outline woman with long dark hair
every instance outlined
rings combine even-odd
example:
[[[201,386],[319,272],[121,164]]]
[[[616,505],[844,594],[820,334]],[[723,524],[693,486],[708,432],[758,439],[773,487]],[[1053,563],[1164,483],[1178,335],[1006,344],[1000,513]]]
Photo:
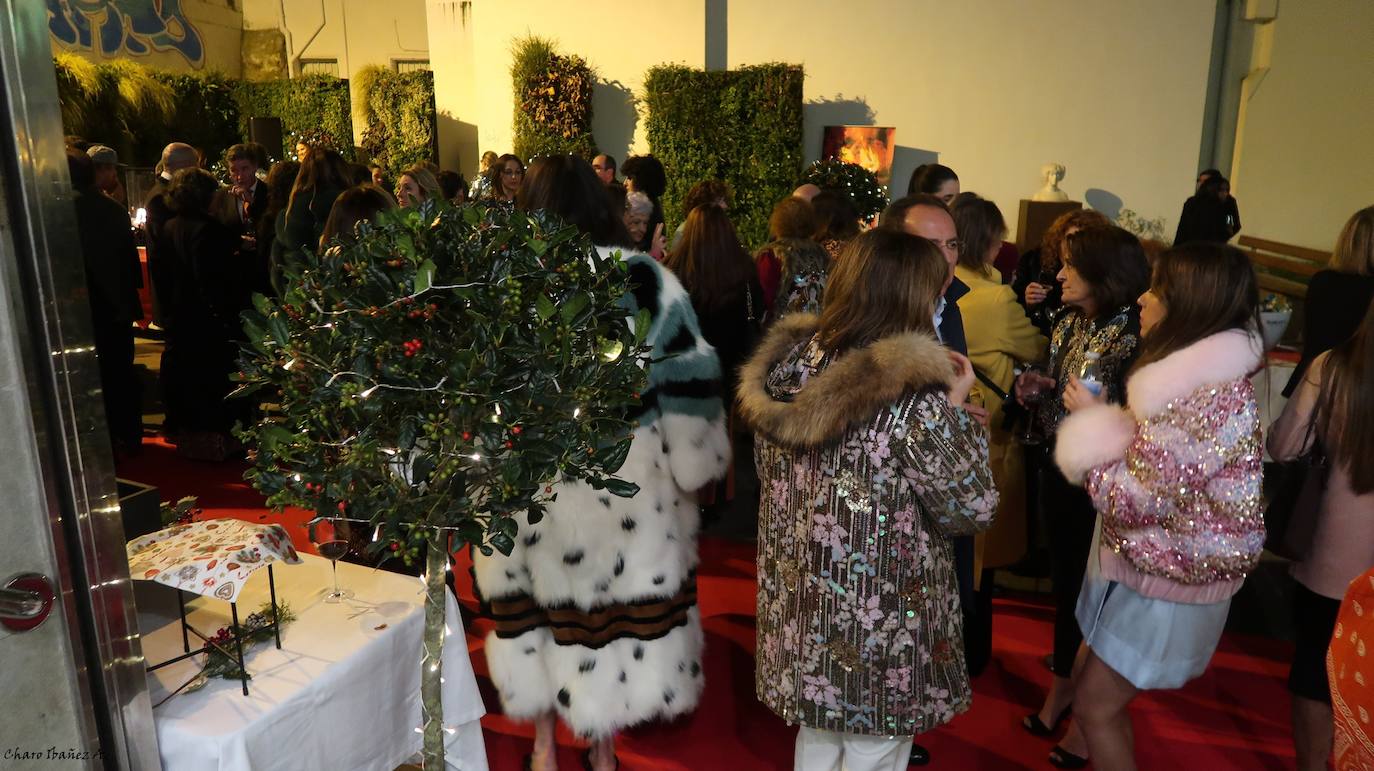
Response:
[[[972,696],[962,648],[962,618],[951,537],[975,533],[991,525],[997,502],[983,429],[961,407],[974,380],[968,360],[938,343],[932,319],[949,268],[931,241],[895,230],[877,228],[853,239],[830,274],[821,316],[798,313],[780,319],[742,371],[739,402],[743,418],[757,433],[756,461],[764,491],[758,526],[758,614],[756,686],[759,699],[786,722],[798,724],[795,769],[906,769],[914,737],[946,723],[970,707]]]
[[[687,217],[682,237],[677,247],[665,256],[663,264],[676,275],[688,292],[704,338],[715,348],[720,359],[726,388],[724,394],[728,403],[733,403],[736,369],[756,344],[764,312],[763,293],[751,257],[740,243],[736,232],[725,211],[717,206],[708,204],[694,208]]]
[[[353,242],[356,238],[356,226],[361,222],[373,222],[380,213],[397,207],[396,201],[384,190],[376,185],[369,183],[350,188],[338,196],[327,220],[321,237],[320,248],[326,250],[334,241]]]
[[[1034,407],[1032,418],[1051,449],[1064,441],[1057,432],[1068,411],[1065,396],[1073,379],[1093,357],[1098,363],[1104,398],[1117,405],[1126,402],[1125,377],[1138,352],[1140,318],[1136,300],[1149,284],[1149,267],[1138,239],[1122,228],[1088,227],[1069,236],[1058,276],[1065,307],[1056,318],[1050,340],[1048,370],[1022,372],[1013,388],[1020,403]],[[1091,498],[1051,464],[1043,464],[1038,500],[1048,526],[1055,610],[1052,667],[1054,678],[1040,711],[1025,718],[1022,725],[1035,736],[1051,736],[1073,701],[1073,668],[1082,635],[1074,614],[1089,555],[1096,515]],[[1086,748],[1080,735],[1073,732],[1050,756],[1055,765],[1075,767]]]
[[[720,364],[712,347],[701,338],[687,293],[672,274],[648,256],[630,251],[621,213],[612,209],[606,188],[586,161],[573,155],[536,158],[515,202],[521,210],[548,212],[577,227],[604,258],[620,253],[634,289],[624,297],[631,319],[647,311],[647,386],[636,414],[631,447],[618,475],[639,487],[634,498],[615,497],[580,482],[550,481],[552,499],[541,522],[524,525],[510,555],[474,553],[476,584],[493,629],[484,646],[491,676],[507,717],[534,722],[535,742],[527,767],[539,770],[555,768],[555,728],[560,717],[575,734],[593,741],[583,761],[597,771],[617,768],[613,736],[623,729],[654,719],[671,719],[695,709],[703,687],[701,623],[695,600],[696,537],[699,515],[691,492],[723,474],[730,455],[719,392]]]
[[[1300,771],[1325,770],[1332,747],[1333,717],[1326,659],[1341,602],[1351,581],[1374,564],[1374,308],[1371,304],[1352,339],[1315,358],[1269,433],[1268,450],[1276,461],[1294,460],[1316,443],[1327,459],[1327,475],[1317,510],[1311,548],[1291,568],[1298,587],[1294,597],[1294,616],[1297,639],[1287,686],[1292,694],[1293,733]]]
[[[487,172],[490,180],[487,190],[487,199],[500,203],[513,204],[525,178],[527,168],[518,156],[508,153],[499,156]]]
[[[1085,486],[1099,514],[1076,614],[1084,638],[1074,698],[1074,723],[1081,729],[1096,767],[1129,771],[1136,767],[1128,705],[1141,690],[1178,688],[1204,672],[1220,639],[1232,598],[1259,560],[1265,537],[1261,506],[1262,430],[1250,376],[1262,363],[1258,290],[1253,268],[1244,252],[1218,244],[1194,244],[1167,250],[1155,261],[1150,288],[1139,298],[1142,347],[1128,378],[1126,406],[1112,405],[1075,377],[1064,395],[1071,413],[1060,427],[1055,459],[1068,480]]]
[[[278,218],[277,234],[272,247],[275,265],[280,269],[302,248],[313,250],[317,248],[329,213],[337,196],[352,185],[349,167],[340,154],[331,148],[314,147],[305,155],[290,194],[286,211]]]
[[[838,258],[847,243],[860,233],[859,214],[852,200],[847,194],[833,190],[824,189],[811,199],[816,229],[813,237],[833,260]]]

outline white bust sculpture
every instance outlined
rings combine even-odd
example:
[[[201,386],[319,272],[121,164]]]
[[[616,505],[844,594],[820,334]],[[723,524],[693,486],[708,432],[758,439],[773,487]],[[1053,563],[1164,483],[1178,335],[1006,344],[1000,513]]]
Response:
[[[1045,182],[1044,187],[1033,196],[1032,201],[1064,202],[1069,200],[1068,195],[1058,187],[1058,182],[1064,178],[1066,170],[1064,165],[1057,163],[1049,163],[1042,166],[1041,172]]]

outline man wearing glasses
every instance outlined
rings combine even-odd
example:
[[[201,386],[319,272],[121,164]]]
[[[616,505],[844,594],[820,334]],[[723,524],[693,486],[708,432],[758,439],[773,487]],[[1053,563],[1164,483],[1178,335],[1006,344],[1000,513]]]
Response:
[[[912,194],[893,202],[883,213],[880,226],[895,229],[930,240],[938,247],[948,266],[944,291],[936,307],[935,326],[941,342],[949,348],[966,356],[968,352],[961,314],[957,303],[970,289],[954,275],[960,246],[954,220],[945,203],[937,197],[926,194]],[[970,650],[970,637],[983,627],[978,615],[974,585],[975,544],[973,536],[953,537],[955,569],[964,621],[965,651]],[[966,403],[960,406],[986,427],[989,413],[980,406]],[[929,753],[920,744],[913,744],[911,764],[922,765],[929,762]],[[970,676],[979,674],[971,669]]]

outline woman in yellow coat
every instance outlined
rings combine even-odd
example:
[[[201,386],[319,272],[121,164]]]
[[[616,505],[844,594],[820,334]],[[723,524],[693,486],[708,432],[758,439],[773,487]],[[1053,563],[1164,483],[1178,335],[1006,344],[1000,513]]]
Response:
[[[958,196],[951,208],[960,244],[956,276],[969,287],[969,292],[958,300],[968,347],[968,355],[976,370],[995,384],[1004,393],[1011,393],[1016,363],[1037,361],[1044,353],[1048,342],[1027,317],[1010,286],[1004,285],[993,263],[1007,230],[1003,216],[995,204],[969,192]],[[1004,429],[1001,399],[979,379],[974,389],[989,413],[990,465],[1001,498],[992,528],[977,537],[974,580],[979,583],[979,605],[980,633],[969,635],[970,661],[985,662],[991,648],[991,570],[1013,564],[1023,557],[1027,548],[1027,527],[1024,453],[1013,431]]]

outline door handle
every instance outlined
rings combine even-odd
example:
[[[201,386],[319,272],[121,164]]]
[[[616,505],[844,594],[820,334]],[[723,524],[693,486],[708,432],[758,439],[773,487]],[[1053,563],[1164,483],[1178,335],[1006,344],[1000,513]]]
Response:
[[[25,631],[35,628],[45,620],[51,611],[54,597],[51,584],[47,577],[36,573],[25,573],[11,578],[0,590],[0,624],[13,631]]]

